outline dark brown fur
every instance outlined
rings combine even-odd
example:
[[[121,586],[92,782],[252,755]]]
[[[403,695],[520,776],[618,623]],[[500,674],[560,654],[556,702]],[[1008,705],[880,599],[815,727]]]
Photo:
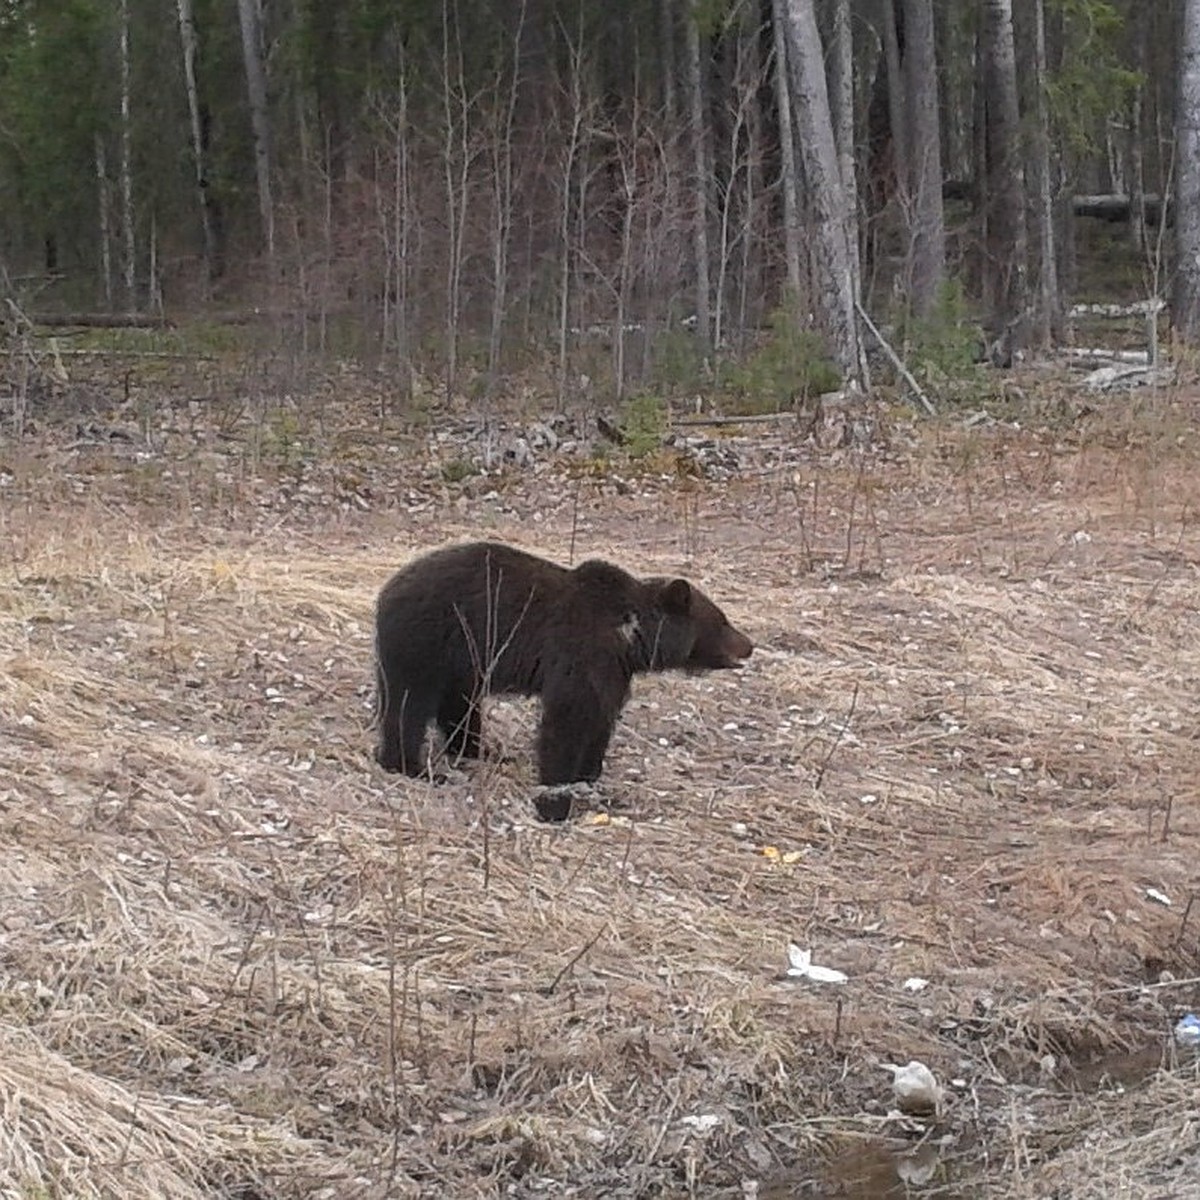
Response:
[[[503,544],[482,542],[445,547],[418,559],[394,575],[379,594],[376,616],[376,660],[380,738],[376,759],[387,770],[418,774],[423,771],[422,746],[431,720],[444,732],[451,756],[480,756],[480,698],[489,692],[541,697],[543,712],[538,741],[539,779],[544,785],[598,779],[614,725],[627,698],[633,674],[674,669],[694,671],[736,667],[754,648],[705,594],[684,579],[636,578],[612,564],[590,560],[571,570]]]

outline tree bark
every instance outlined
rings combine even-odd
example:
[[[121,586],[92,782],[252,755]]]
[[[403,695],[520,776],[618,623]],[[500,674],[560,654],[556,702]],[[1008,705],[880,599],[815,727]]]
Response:
[[[215,225],[212,217],[202,131],[199,98],[195,66],[197,47],[193,0],[177,0],[177,4],[185,82],[187,92],[194,171],[202,229],[206,276],[210,281],[218,275],[218,258],[215,240]]]
[[[661,46],[662,101],[667,125],[672,127],[677,111],[676,66],[676,28],[674,0],[659,0],[659,15]]]
[[[272,139],[266,80],[262,49],[263,43],[261,23],[260,0],[238,0],[238,7],[245,72],[253,138],[257,188],[264,249],[269,259],[274,259],[274,211],[272,193]]]
[[[108,309],[112,306],[112,275],[111,228],[109,186],[105,147],[102,134],[97,132],[94,137],[94,149],[97,184],[98,212],[98,228],[102,283],[105,304]]]
[[[1020,146],[1020,133],[1012,11],[1012,0],[984,0],[984,17],[981,37],[984,65],[987,203],[987,250],[992,281],[990,307],[994,326],[1005,342],[1004,360],[1025,343],[1024,317],[1027,295],[1027,259],[1028,247],[1024,179]]]
[[[1047,61],[1044,0],[1031,0],[1031,26],[1030,30],[1032,71],[1029,82],[1030,120],[1031,215],[1037,267],[1037,300],[1034,332],[1038,343],[1044,348],[1054,344],[1061,325],[1061,306],[1059,294],[1054,225],[1050,119],[1047,98]]]
[[[695,274],[697,334],[702,346],[707,350],[711,341],[711,311],[710,256],[708,229],[712,175],[710,167],[709,138],[705,108],[704,73],[702,68],[698,5],[691,2],[685,19],[690,123],[694,177],[693,239]]]
[[[120,99],[121,131],[120,178],[122,210],[122,232],[124,247],[124,281],[127,307],[132,311],[136,310],[136,252],[132,178],[131,77],[128,0],[121,0],[119,21]]]
[[[903,194],[907,188],[906,165],[909,160],[907,137],[909,122],[906,109],[904,80],[897,27],[897,19],[894,0],[881,0],[881,37],[883,42],[888,94],[889,121],[891,134],[893,161],[897,185]]]
[[[815,299],[830,338],[833,357],[851,388],[860,385],[864,374],[855,303],[858,292],[846,235],[846,203],[832,124],[822,50],[812,0],[785,0],[788,69],[805,181],[815,225],[815,241],[820,274]]]
[[[910,149],[908,164],[908,193],[911,198],[910,293],[913,310],[920,316],[928,315],[936,303],[945,278],[945,239],[934,17],[932,0],[903,0],[905,40],[904,59],[905,94],[909,125],[906,139]]]
[[[1130,209],[1130,242],[1140,255],[1146,248],[1145,177],[1143,141],[1143,115],[1146,80],[1149,68],[1148,37],[1149,14],[1144,5],[1136,5],[1130,18],[1134,25],[1133,39],[1134,67],[1138,77],[1133,89],[1130,114],[1130,127],[1128,140]]]
[[[1176,268],[1172,300],[1174,329],[1186,343],[1194,345],[1200,338],[1200,0],[1185,0],[1178,74],[1175,132],[1176,144],[1176,202],[1175,206]]]
[[[798,303],[802,288],[799,203],[799,187],[789,88],[784,4],[784,0],[772,0],[772,19],[775,63],[774,78],[778,116],[784,217],[783,231],[787,282],[790,304]]]
[[[850,0],[834,0],[832,29],[833,47],[829,84],[830,103],[839,168],[845,203],[844,214],[847,247],[850,259],[852,279],[855,283],[855,299],[859,296],[857,282],[861,277],[859,247],[859,212],[855,147],[854,65]]]

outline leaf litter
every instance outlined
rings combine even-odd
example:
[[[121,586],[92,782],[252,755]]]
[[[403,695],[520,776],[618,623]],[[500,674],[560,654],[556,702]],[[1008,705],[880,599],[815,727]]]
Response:
[[[324,413],[323,428],[345,425],[353,460],[319,447],[302,468],[254,453],[248,439],[203,439],[167,428],[143,458],[42,430],[6,453],[0,577],[0,1080],[3,1189],[88,1196],[607,1194],[802,1194],[850,1179],[846,1146],[889,1145],[891,1186],[932,1178],[937,1195],[1161,1195],[1189,1187],[1199,1086],[1194,1052],[1172,1030],[1198,1006],[1194,701],[1200,672],[1193,566],[1200,558],[1191,460],[1104,428],[1087,437],[999,426],[900,433],[890,448],[817,454],[757,430],[719,481],[631,473],[622,488],[549,455],[537,469],[448,483],[433,456],[356,436],[349,407]],[[440,541],[487,532],[560,559],[604,554],[635,571],[688,573],[706,586],[760,645],[742,673],[639,680],[608,759],[603,811],[551,828],[531,811],[531,705],[494,701],[488,727],[509,755],[436,786],[383,777],[369,760],[371,608],[376,588],[407,557]],[[934,1166],[915,1127],[890,1125],[879,1062],[918,1064],[942,1080]],[[849,987],[787,987],[778,979],[779,948],[794,940]]]

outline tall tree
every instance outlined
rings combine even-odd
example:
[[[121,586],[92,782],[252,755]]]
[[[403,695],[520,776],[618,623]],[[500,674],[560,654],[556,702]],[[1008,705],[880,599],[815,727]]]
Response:
[[[1021,153],[1012,0],[983,0],[982,49],[986,196],[985,218],[987,230],[985,249],[988,261],[985,277],[990,283],[988,301],[993,323],[1001,341],[1001,355],[1006,361],[1026,340],[1023,327],[1027,298],[1027,232],[1024,178]]]
[[[801,274],[799,185],[787,65],[785,0],[772,0],[773,45],[775,66],[774,77],[779,126],[779,132],[784,221],[783,233],[787,283],[790,294],[789,303],[798,303],[801,290]]]
[[[1036,296],[1034,328],[1035,339],[1044,347],[1051,345],[1056,338],[1061,323],[1054,221],[1052,175],[1052,142],[1047,94],[1048,86],[1047,51],[1044,0],[1025,0],[1028,30],[1030,69],[1027,74],[1028,112],[1027,122],[1030,195],[1029,211],[1032,228],[1033,260],[1036,265]]]
[[[941,137],[939,125],[935,31],[932,0],[903,0],[905,40],[904,57],[905,108],[909,122],[905,143],[909,146],[908,169],[908,193],[911,205],[910,250],[910,294],[914,312],[925,317],[935,305],[945,276],[945,236],[942,186]]]
[[[128,0],[121,0],[119,14],[120,118],[120,166],[122,237],[124,249],[124,278],[126,302],[131,311],[136,308],[136,254],[133,194],[130,35]]]
[[[881,10],[879,15],[881,40],[883,47],[888,95],[888,114],[891,137],[892,154],[898,185],[902,190],[906,188],[905,165],[908,161],[907,135],[909,124],[906,109],[904,83],[899,39],[897,29],[897,14],[893,0],[880,0]]]
[[[856,286],[860,278],[859,257],[859,214],[855,143],[854,60],[850,0],[833,0],[832,21],[833,52],[830,57],[829,90],[835,140],[845,205],[844,210],[847,247],[851,263],[851,274]]]
[[[274,206],[272,192],[272,147],[271,120],[263,55],[263,39],[260,0],[237,0],[244,65],[254,145],[255,171],[263,242],[268,258],[274,257]]]
[[[196,72],[197,42],[193,0],[177,0],[177,6],[185,83],[187,94],[194,172],[203,239],[203,246],[206,277],[211,281],[218,273],[218,255],[202,128],[200,103]]]
[[[702,58],[700,21],[703,15],[700,5],[693,0],[688,0],[688,10],[685,16],[688,92],[694,178],[693,235],[697,331],[702,346],[708,348],[711,338],[711,308],[709,218],[712,181],[710,139],[705,99],[705,75]]]
[[[784,10],[787,39],[787,65],[796,130],[812,215],[820,276],[814,297],[830,339],[833,356],[849,385],[861,383],[863,370],[856,309],[857,281],[852,277],[853,264],[847,240],[846,203],[834,135],[822,49],[812,0],[786,0]]]
[[[1173,323],[1178,334],[1186,342],[1193,345],[1200,341],[1200,0],[1184,0],[1175,125],[1176,156],[1176,264],[1172,304]]]

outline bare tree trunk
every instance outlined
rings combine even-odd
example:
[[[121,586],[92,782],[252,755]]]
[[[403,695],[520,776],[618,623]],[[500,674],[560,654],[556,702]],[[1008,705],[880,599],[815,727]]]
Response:
[[[690,122],[694,176],[693,241],[695,268],[697,334],[703,348],[707,350],[711,343],[711,299],[708,226],[712,180],[706,112],[698,13],[695,0],[690,0],[685,20]]]
[[[498,71],[496,82],[496,103],[500,106],[492,136],[493,234],[493,275],[492,304],[488,353],[488,390],[493,389],[498,379],[505,316],[508,304],[508,281],[514,205],[513,162],[513,139],[520,79],[520,60],[528,0],[520,0],[520,12],[513,38],[511,73],[505,95],[501,96],[503,80]]]
[[[784,242],[787,280],[791,304],[798,303],[802,289],[802,278],[800,241],[799,188],[791,107],[786,42],[786,14],[783,0],[772,0],[772,16],[775,64],[774,77],[778,115],[784,209]]]
[[[106,309],[111,309],[113,296],[110,200],[105,147],[102,135],[97,131],[94,141],[98,204],[99,238],[102,284]]]
[[[121,139],[120,177],[122,205],[122,229],[124,248],[124,279],[126,303],[130,311],[136,311],[136,261],[135,228],[132,181],[131,80],[128,0],[121,0],[119,40]]]
[[[815,239],[820,276],[815,298],[830,338],[833,355],[849,386],[860,385],[864,373],[856,314],[857,283],[852,275],[853,263],[847,242],[846,203],[832,125],[821,43],[812,0],[786,0],[787,57],[798,140],[802,156],[804,177],[815,224]]]
[[[200,108],[195,66],[197,41],[192,0],[177,0],[177,5],[190,123],[194,171],[202,228],[206,277],[211,281],[218,273],[218,256],[215,240],[214,223],[210,209],[210,199],[201,123]]]
[[[1128,140],[1130,204],[1129,236],[1134,248],[1141,254],[1147,247],[1145,203],[1145,179],[1143,137],[1143,111],[1147,76],[1149,68],[1148,37],[1149,14],[1145,5],[1135,5],[1129,19],[1134,23],[1134,68],[1138,77],[1133,89],[1130,116],[1130,127]]]
[[[881,33],[884,49],[888,94],[889,120],[892,142],[892,153],[897,185],[901,190],[902,206],[907,210],[907,165],[909,161],[908,137],[909,121],[906,108],[904,78],[897,29],[897,21],[894,0],[881,0]]]
[[[244,63],[253,137],[257,187],[263,240],[268,259],[274,260],[274,210],[272,194],[272,140],[263,52],[260,0],[238,0],[238,7]]]
[[[392,235],[393,279],[395,288],[393,321],[397,356],[401,377],[401,393],[407,401],[412,395],[412,361],[409,326],[410,248],[413,224],[411,196],[410,139],[407,72],[402,59],[400,66],[398,84],[398,110],[393,152],[395,157]]]
[[[639,145],[642,134],[642,111],[637,84],[632,88],[630,122],[627,132],[614,131],[613,138],[621,176],[622,223],[617,285],[615,289],[616,311],[613,333],[613,368],[616,400],[623,401],[626,393],[626,367],[627,347],[626,324],[629,320],[633,281],[637,271],[633,250],[633,235],[641,182],[638,169]]]
[[[748,75],[745,168],[740,227],[741,255],[738,285],[738,353],[746,353],[751,319],[758,326],[765,315],[763,246],[768,243],[768,237],[755,235],[768,229],[767,214],[760,209],[760,198],[763,194],[763,165],[765,158],[762,105],[757,101],[767,84],[766,65],[761,60],[759,46],[761,31],[758,25],[758,13],[753,20],[748,7],[741,29],[743,61]],[[751,317],[752,301],[755,315]]]
[[[973,290],[989,304],[992,295],[994,272],[987,250],[989,239],[991,201],[987,164],[988,142],[986,129],[987,111],[985,82],[980,76],[985,57],[983,32],[977,28],[974,38],[974,81],[971,97],[970,151],[975,197],[975,212],[978,222],[978,243],[966,261],[968,279]]]
[[[1077,285],[1076,215],[1074,209],[1072,187],[1074,172],[1071,147],[1060,140],[1056,144],[1052,164],[1051,185],[1057,283],[1060,297],[1071,295]],[[1044,9],[1048,75],[1055,76],[1062,71],[1067,54],[1066,17],[1062,5],[1055,3],[1048,11]]]
[[[412,201],[408,66],[404,47],[397,47],[393,103],[375,102],[379,122],[390,138],[390,149],[381,144],[376,152],[375,179],[375,200],[380,244],[384,255],[381,312],[381,353],[385,357],[394,353],[397,393],[403,401],[411,400],[412,374],[409,319],[410,247],[414,239]],[[384,415],[387,406],[383,402],[379,415]]]
[[[1176,182],[1175,201],[1176,268],[1172,304],[1174,329],[1187,344],[1195,344],[1200,338],[1200,0],[1184,0],[1176,116]]]
[[[1004,344],[1004,360],[1023,345],[1026,336],[1023,327],[1027,296],[1027,234],[1024,179],[1022,166],[1012,11],[1012,0],[985,0],[982,36],[986,116],[985,128],[988,205],[988,230],[987,251],[995,282],[990,301],[994,322]]]
[[[728,277],[737,237],[734,233],[739,177],[744,171],[748,180],[752,173],[753,165],[749,152],[742,149],[749,139],[749,115],[755,105],[760,81],[749,66],[752,60],[743,23],[737,33],[736,61],[727,114],[728,142],[724,185],[718,196],[719,214],[717,258],[717,279],[713,301],[714,311],[713,330],[714,344],[721,348],[726,342],[726,321]]]
[[[905,31],[904,57],[906,108],[910,121],[906,141],[910,148],[908,193],[913,201],[910,250],[911,306],[918,315],[927,316],[936,303],[945,278],[945,236],[942,185],[941,138],[939,123],[935,34],[932,0],[903,0]]]
[[[572,270],[571,215],[574,180],[578,166],[586,116],[583,91],[582,27],[576,42],[568,45],[569,95],[568,129],[562,163],[560,185],[561,189],[558,228],[561,258],[559,266],[558,327],[558,365],[557,380],[558,402],[560,409],[565,401],[569,354],[570,312]]]
[[[676,29],[674,0],[659,0],[659,14],[661,38],[661,54],[662,100],[667,125],[671,126],[677,113],[676,68]]]
[[[149,257],[147,275],[147,306],[151,312],[163,315],[163,299],[158,260],[158,238],[156,213],[151,212],[149,243]]]
[[[1035,329],[1036,340],[1044,348],[1054,344],[1060,327],[1060,304],[1054,227],[1050,122],[1047,89],[1048,83],[1044,0],[1032,0],[1032,77],[1029,82],[1032,135],[1030,139],[1030,163],[1032,180],[1031,210],[1038,272],[1038,284]]]
[[[855,299],[859,297],[858,282],[861,278],[859,246],[859,211],[855,147],[854,65],[850,0],[833,0],[833,49],[828,86],[837,154],[845,204],[846,242],[850,258],[852,278],[855,282]]]
[[[462,299],[462,278],[465,253],[467,217],[471,195],[470,106],[462,54],[461,30],[455,26],[453,46],[451,39],[450,3],[444,0],[442,18],[442,90],[444,125],[443,171],[445,180],[449,242],[447,250],[446,332],[447,346],[446,389],[449,396],[457,381],[459,322]]]

